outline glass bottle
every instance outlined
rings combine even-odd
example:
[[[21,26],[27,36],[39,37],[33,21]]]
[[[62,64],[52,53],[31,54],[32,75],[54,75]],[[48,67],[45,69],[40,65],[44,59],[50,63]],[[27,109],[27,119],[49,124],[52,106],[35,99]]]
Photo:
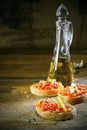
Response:
[[[73,79],[73,73],[72,64],[70,56],[70,46],[72,42],[73,36],[73,26],[71,22],[66,19],[69,13],[68,12],[67,8],[62,4],[61,4],[57,10],[56,15],[58,17],[58,21],[56,21],[56,42],[53,53],[53,57],[51,63],[50,62],[50,67],[48,75],[48,79],[56,79],[56,81],[62,82],[63,85],[66,86],[71,84]]]

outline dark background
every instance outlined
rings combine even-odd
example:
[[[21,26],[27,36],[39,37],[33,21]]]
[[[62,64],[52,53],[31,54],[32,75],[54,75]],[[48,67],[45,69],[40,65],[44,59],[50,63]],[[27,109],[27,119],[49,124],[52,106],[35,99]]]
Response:
[[[74,32],[73,41],[71,47],[71,51],[77,51],[81,52],[82,51],[86,52],[87,50],[87,33],[86,35],[87,29],[87,7],[86,0],[39,0],[0,0],[0,54],[18,54],[16,53],[24,54],[52,54],[55,43],[55,39],[56,27],[55,23],[57,19],[56,15],[56,11],[59,5],[63,3],[67,8],[69,12],[69,15],[67,19],[73,23]]]

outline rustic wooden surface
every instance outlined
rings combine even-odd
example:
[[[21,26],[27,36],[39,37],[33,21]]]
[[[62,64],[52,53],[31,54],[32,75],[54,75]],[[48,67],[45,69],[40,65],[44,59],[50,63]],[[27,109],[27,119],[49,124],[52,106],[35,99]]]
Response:
[[[73,130],[77,130],[77,127],[79,130],[86,129],[87,129],[87,101],[86,101],[83,103],[74,106],[77,108],[77,115],[74,119],[65,121],[51,121],[43,119],[36,114],[35,109],[35,103],[40,97],[35,96],[30,93],[30,91],[29,87],[33,82],[37,82],[42,79],[46,79],[49,68],[49,64],[51,60],[52,56],[48,55],[0,55],[0,130],[5,129],[39,129],[55,129],[59,130],[61,129],[65,129],[69,130],[69,129]],[[73,54],[72,57],[72,61],[75,62],[80,62],[82,59],[84,63],[84,67],[78,70],[78,73],[74,75],[74,81],[87,84],[87,55],[85,54]]]

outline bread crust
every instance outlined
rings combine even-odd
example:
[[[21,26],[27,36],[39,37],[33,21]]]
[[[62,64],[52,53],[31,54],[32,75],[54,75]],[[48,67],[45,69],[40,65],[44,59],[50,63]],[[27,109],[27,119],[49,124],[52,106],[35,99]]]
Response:
[[[72,119],[75,115],[76,117],[77,111],[76,113],[76,108],[73,106],[69,104],[71,109],[71,111],[69,112],[64,112],[50,111],[44,111],[40,109],[40,108],[36,106],[36,110],[37,114],[41,116],[43,118],[51,120],[58,120],[56,121],[65,120]]]

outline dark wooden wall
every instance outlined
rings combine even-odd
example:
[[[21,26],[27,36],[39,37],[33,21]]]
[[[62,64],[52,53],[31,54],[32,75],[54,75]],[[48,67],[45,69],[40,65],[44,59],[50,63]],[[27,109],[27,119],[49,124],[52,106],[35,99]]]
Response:
[[[74,29],[74,35],[72,44],[71,48],[72,50],[77,49],[77,50],[82,49],[83,49],[87,50],[87,38],[86,34],[87,30],[87,7],[86,0],[46,0],[48,1],[40,0],[1,0],[0,3],[0,53],[21,53],[19,52],[32,54],[37,53],[52,53],[55,43],[55,30],[56,26],[55,25],[55,21],[57,20],[56,15],[56,11],[59,5],[62,3],[68,8],[69,14],[68,20],[72,21]]]

